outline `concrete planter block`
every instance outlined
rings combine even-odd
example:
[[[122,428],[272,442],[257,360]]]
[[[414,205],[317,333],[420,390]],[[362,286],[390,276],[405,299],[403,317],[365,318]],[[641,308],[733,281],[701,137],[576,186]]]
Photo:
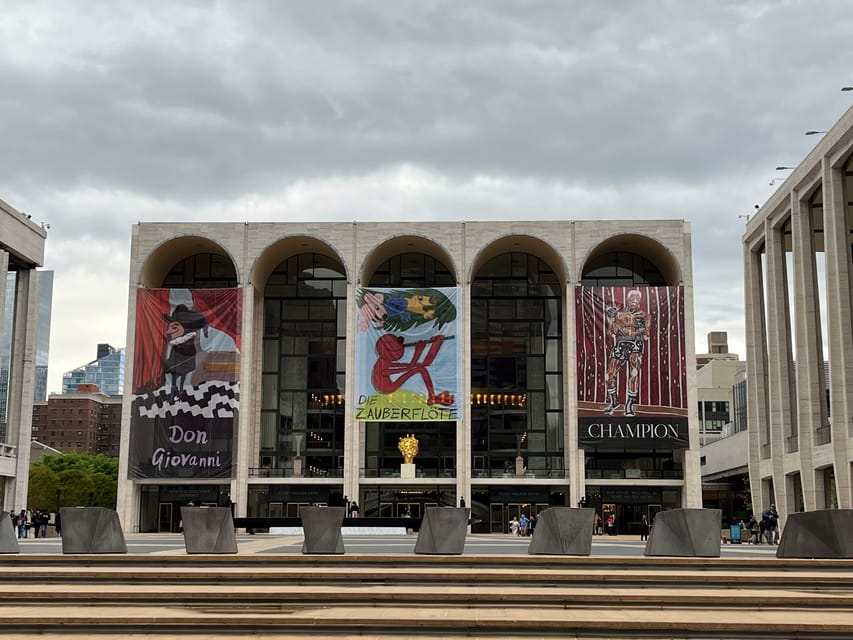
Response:
[[[828,509],[799,513],[793,513],[788,516],[776,554],[777,558],[829,558],[836,559],[853,558],[853,509]]]
[[[720,534],[722,515],[721,509],[679,509],[657,512],[645,549],[645,556],[716,557],[720,557]]]
[[[302,549],[302,554],[344,554],[345,550],[342,537],[341,528],[346,511],[344,507],[301,507],[300,512],[304,535],[304,541]]]
[[[0,554],[4,554],[19,553],[20,550],[16,535],[17,535],[17,529],[6,512],[0,512]]]
[[[62,550],[64,554],[101,554],[116,553],[123,554],[127,553],[127,547],[117,512],[113,510],[99,507],[61,507],[60,512],[62,531]]]
[[[182,530],[187,554],[233,554],[238,552],[235,530],[230,509],[225,507],[181,507]]]
[[[421,554],[461,555],[464,551],[464,547],[470,515],[470,508],[442,507],[426,507],[423,519],[413,553]]]
[[[552,507],[538,513],[536,526],[528,550],[528,554],[559,555],[590,555],[592,546],[592,533],[595,510],[591,508]]]

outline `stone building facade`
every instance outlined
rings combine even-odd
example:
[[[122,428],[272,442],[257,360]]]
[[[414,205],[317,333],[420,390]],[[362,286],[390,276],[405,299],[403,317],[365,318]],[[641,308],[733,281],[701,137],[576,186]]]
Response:
[[[745,268],[749,457],[749,470],[754,509],[763,509],[775,502],[783,519],[788,513],[835,507],[853,508],[851,478],[853,459],[853,287],[853,109],[848,110],[826,134],[773,195],[748,222],[743,239]]]
[[[584,504],[615,513],[621,531],[634,531],[642,515],[668,508],[701,506],[696,409],[691,235],[688,223],[674,220],[608,221],[285,223],[141,223],[133,227],[118,510],[125,528],[132,531],[175,530],[181,504],[232,504],[238,516],[297,515],[301,505],[359,502],[361,516],[419,515],[427,504],[467,504],[481,531],[504,531],[513,514],[534,513],[548,506]],[[464,400],[459,419],[434,422],[370,422],[355,419],[357,368],[356,341],[364,287],[454,289],[459,292],[457,333],[448,339],[459,346],[460,397]],[[641,399],[636,412],[620,405],[621,423],[608,415],[588,429],[601,440],[584,444],[578,426],[584,419],[579,401],[578,292],[585,287],[609,287],[613,291],[638,290],[645,306],[657,291],[675,291],[683,301],[683,321],[674,340],[682,340],[674,363],[684,380],[683,430],[678,443],[650,440],[655,431],[678,430]],[[151,458],[150,424],[159,419],[185,442],[208,436],[167,423],[177,403],[189,413],[187,387],[156,377],[159,362],[154,337],[178,325],[198,339],[215,323],[190,319],[202,289],[237,290],[241,313],[227,337],[239,352],[234,361],[203,362],[208,369],[228,372],[226,415],[236,415],[233,435],[220,436],[208,460],[161,449]],[[233,439],[232,464],[220,478],[178,470],[181,460],[216,465]],[[421,443],[412,474],[402,468],[397,440],[413,433]],[[649,362],[658,350],[648,346],[642,360],[629,358],[650,386]],[[166,307],[147,317],[142,307],[155,298]],[[663,302],[645,315],[653,324],[664,311]],[[155,376],[143,381],[143,360]],[[149,459],[140,465],[138,453],[147,446]]]

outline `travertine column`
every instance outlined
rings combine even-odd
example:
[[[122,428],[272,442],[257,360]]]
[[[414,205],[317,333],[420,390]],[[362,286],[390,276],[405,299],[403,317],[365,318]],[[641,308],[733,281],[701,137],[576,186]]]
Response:
[[[769,413],[772,454],[772,472],[776,503],[782,517],[787,504],[783,457],[788,451],[786,439],[793,433],[797,433],[794,427],[795,414],[792,405],[795,399],[793,386],[791,334],[787,289],[786,262],[782,230],[768,217],[765,222],[767,290],[767,333],[769,377]]]
[[[473,497],[471,493],[472,458],[471,451],[471,413],[472,409],[470,401],[471,393],[471,350],[470,337],[471,315],[470,284],[465,273],[465,283],[461,292],[461,313],[457,324],[459,337],[463,340],[462,354],[463,377],[461,390],[462,396],[457,401],[463,414],[463,420],[457,421],[456,442],[456,503],[458,507],[460,497],[466,497],[466,506],[473,507]],[[467,266],[463,259],[461,269],[465,270]],[[465,244],[463,240],[463,252]]]
[[[27,501],[35,376],[35,355],[37,340],[38,280],[32,271],[18,271],[15,291],[7,407],[7,441],[17,447],[16,477],[7,483],[7,492],[11,491],[14,496],[12,500],[13,508],[17,511],[27,507]]]
[[[577,343],[576,292],[577,284],[566,283],[565,292],[565,313],[563,349],[563,370],[565,394],[564,413],[564,464],[567,468],[569,481],[569,506],[575,506],[586,494],[585,469],[585,452],[579,448],[578,421],[577,367],[572,365],[577,362]],[[574,255],[569,264],[575,264]]]
[[[829,351],[829,377],[833,446],[835,454],[835,474],[839,508],[851,508],[853,501],[851,494],[850,462],[851,454],[848,448],[853,421],[853,330],[851,318],[853,307],[851,303],[851,276],[850,239],[845,218],[846,199],[843,192],[843,176],[841,170],[832,167],[825,157],[823,161],[824,203],[824,220],[827,288],[826,295],[828,343]]]
[[[813,458],[815,430],[824,424],[823,361],[819,300],[815,259],[814,235],[808,202],[800,199],[797,191],[791,194],[792,222],[793,284],[796,342],[796,375],[799,436],[799,458],[805,511],[818,508],[818,496],[816,492]],[[788,503],[787,508],[788,512],[796,506]]]
[[[235,474],[231,484],[231,501],[236,504],[236,517],[246,517],[248,508],[248,490],[249,468],[253,466],[259,466],[254,457],[255,450],[254,443],[258,441],[257,418],[260,414],[259,407],[261,392],[260,373],[262,369],[263,345],[263,296],[259,295],[256,300],[256,290],[254,284],[245,284],[241,286],[242,300],[240,370],[239,374],[240,388],[239,422],[237,432],[234,456]]]
[[[356,405],[355,380],[358,373],[355,366],[356,320],[356,289],[361,281],[358,247],[358,227],[354,222],[352,226],[351,262],[346,269],[350,279],[347,285],[346,364],[346,375],[344,395],[344,474],[342,492],[352,501],[357,501],[361,509],[361,515],[366,515],[367,506],[362,500],[360,494],[360,471],[364,463],[365,423],[354,419],[354,409]]]
[[[0,249],[0,299],[5,305],[7,284],[9,253],[4,250]],[[5,335],[3,330],[11,330],[11,327],[4,327],[5,319],[5,313],[0,313],[0,340]]]
[[[761,481],[764,466],[763,461],[762,446],[770,443],[769,426],[767,419],[767,345],[766,341],[763,284],[759,238],[752,243],[748,241],[744,243],[745,298],[747,365],[747,414],[749,445],[749,473],[753,506],[757,508],[762,502]]]

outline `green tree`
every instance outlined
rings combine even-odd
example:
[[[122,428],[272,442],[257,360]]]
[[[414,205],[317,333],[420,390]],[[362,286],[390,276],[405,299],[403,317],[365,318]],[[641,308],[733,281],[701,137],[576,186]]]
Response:
[[[61,506],[89,506],[89,496],[94,490],[91,475],[80,469],[67,469],[57,474],[58,480],[58,487],[61,492]]]
[[[56,507],[56,490],[58,487],[58,480],[57,475],[54,471],[43,465],[36,464],[31,467],[29,480],[28,507],[32,509],[40,510],[53,511]]]
[[[28,503],[29,507],[35,509],[55,510],[58,501],[60,506],[100,506],[108,508],[115,508],[116,504],[118,469],[118,459],[101,454],[96,455],[76,453],[57,456],[45,456],[42,462],[31,465]]]

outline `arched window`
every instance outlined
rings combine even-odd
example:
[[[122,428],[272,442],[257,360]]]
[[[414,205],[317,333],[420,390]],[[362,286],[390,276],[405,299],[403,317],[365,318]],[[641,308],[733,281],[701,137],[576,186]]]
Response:
[[[471,286],[471,374],[472,466],[475,477],[498,477],[515,474],[516,457],[523,456],[528,473],[538,477],[563,476],[563,420],[562,297],[560,284],[553,270],[541,259],[525,253],[506,253],[490,259],[478,272]]]
[[[346,307],[347,285],[343,266],[329,257],[314,253],[306,253],[285,259],[271,274],[264,289],[264,316],[259,464],[264,476],[292,476],[296,457],[303,463],[302,475],[306,477],[341,477],[343,472],[344,438],[344,407],[346,340]]]

